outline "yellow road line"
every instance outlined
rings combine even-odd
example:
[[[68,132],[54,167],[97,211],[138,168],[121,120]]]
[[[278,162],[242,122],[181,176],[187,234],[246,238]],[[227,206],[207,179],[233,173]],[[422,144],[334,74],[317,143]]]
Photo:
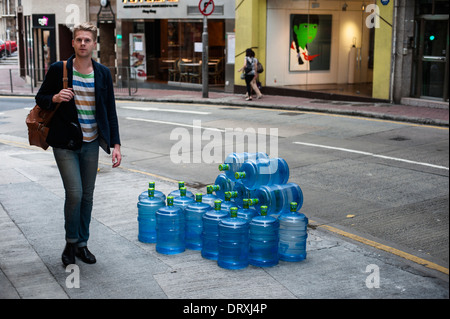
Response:
[[[317,225],[317,227],[322,228],[334,233],[359,242],[377,249],[382,250],[405,259],[416,263],[426,267],[432,269],[439,271],[449,276],[449,269],[424,259],[402,251],[386,245],[378,243],[374,241],[358,236],[328,225]]]

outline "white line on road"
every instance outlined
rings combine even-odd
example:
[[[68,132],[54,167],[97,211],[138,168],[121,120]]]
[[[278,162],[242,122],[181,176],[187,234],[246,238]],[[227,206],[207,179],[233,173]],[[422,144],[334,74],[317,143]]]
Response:
[[[354,153],[362,155],[370,156],[390,160],[403,162],[411,164],[419,165],[424,166],[441,169],[445,170],[449,170],[449,168],[444,166],[435,165],[427,163],[413,161],[404,159],[387,156],[361,151],[329,146],[316,144],[300,142],[292,142],[295,144],[308,146],[329,149],[336,150],[346,152]]]
[[[120,108],[133,110],[146,111],[168,112],[179,113],[193,114],[202,115],[207,115],[212,114],[209,112],[193,111],[174,109],[164,109],[149,107],[141,107],[125,106],[121,106]]]
[[[209,130],[221,132],[225,132],[225,130],[216,128],[212,128],[194,125],[184,124],[180,123],[163,121],[155,120],[144,119],[140,118],[126,117],[127,120],[137,121],[153,123],[171,125],[180,127],[198,128],[206,130]]]

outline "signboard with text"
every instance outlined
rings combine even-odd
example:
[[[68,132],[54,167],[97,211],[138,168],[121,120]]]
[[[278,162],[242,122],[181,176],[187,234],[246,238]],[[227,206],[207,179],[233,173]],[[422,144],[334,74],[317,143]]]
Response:
[[[203,14],[199,9],[199,0],[117,0],[117,19],[172,19],[195,18],[203,18]],[[213,5],[208,4],[213,0],[202,0],[207,3],[205,13],[207,13],[209,18],[226,19],[235,19],[235,1],[225,0],[215,0]],[[205,8],[204,4],[201,8]]]

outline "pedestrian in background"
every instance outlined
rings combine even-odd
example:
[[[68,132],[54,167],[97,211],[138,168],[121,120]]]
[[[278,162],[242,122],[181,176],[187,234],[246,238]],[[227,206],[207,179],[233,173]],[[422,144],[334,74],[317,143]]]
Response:
[[[257,67],[258,63],[258,61],[256,57],[255,58],[255,53],[252,49],[251,53],[253,60],[254,58],[255,64],[254,70],[255,72],[255,76],[251,82],[251,86],[253,90],[256,94],[256,98],[259,99],[263,98],[258,86],[258,76],[259,76]]]
[[[252,98],[252,81],[255,81],[255,86],[256,84],[257,70],[257,60],[254,56],[254,51],[250,48],[246,50],[246,56],[244,62],[244,64],[242,68],[237,71],[240,72],[244,72],[245,79],[246,83],[247,95],[246,100],[251,102]],[[261,93],[256,97],[260,98]]]
[[[74,27],[72,44],[75,54],[67,60],[68,89],[63,89],[63,62],[57,62],[51,65],[36,96],[36,102],[42,108],[52,110],[58,103],[62,103],[51,120],[47,142],[52,148],[65,190],[65,201],[64,208],[66,245],[62,255],[62,261],[64,265],[75,264],[75,255],[84,262],[91,264],[96,263],[96,257],[87,249],[96,176],[98,168],[99,146],[110,155],[113,147],[112,156],[113,167],[119,167],[121,159],[119,128],[111,74],[108,68],[94,61],[91,56],[96,46],[97,28],[88,22]]]

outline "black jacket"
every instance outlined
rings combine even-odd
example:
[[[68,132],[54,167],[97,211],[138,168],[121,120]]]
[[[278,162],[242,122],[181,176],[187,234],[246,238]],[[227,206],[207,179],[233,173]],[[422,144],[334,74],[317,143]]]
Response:
[[[98,128],[100,146],[109,154],[112,147],[116,144],[120,144],[119,128],[116,110],[112,79],[111,74],[108,68],[92,60],[93,64],[95,83],[96,117]],[[77,111],[74,99],[70,101],[62,103],[49,124],[49,134],[47,138],[47,143],[52,147],[76,150],[80,148],[82,144],[82,134],[80,125],[78,119]],[[56,104],[52,102],[52,97],[63,89],[63,62],[52,63],[35,98],[37,103],[41,108],[50,110],[55,108]],[[73,72],[73,61],[74,55],[67,62],[68,88],[72,88]]]

